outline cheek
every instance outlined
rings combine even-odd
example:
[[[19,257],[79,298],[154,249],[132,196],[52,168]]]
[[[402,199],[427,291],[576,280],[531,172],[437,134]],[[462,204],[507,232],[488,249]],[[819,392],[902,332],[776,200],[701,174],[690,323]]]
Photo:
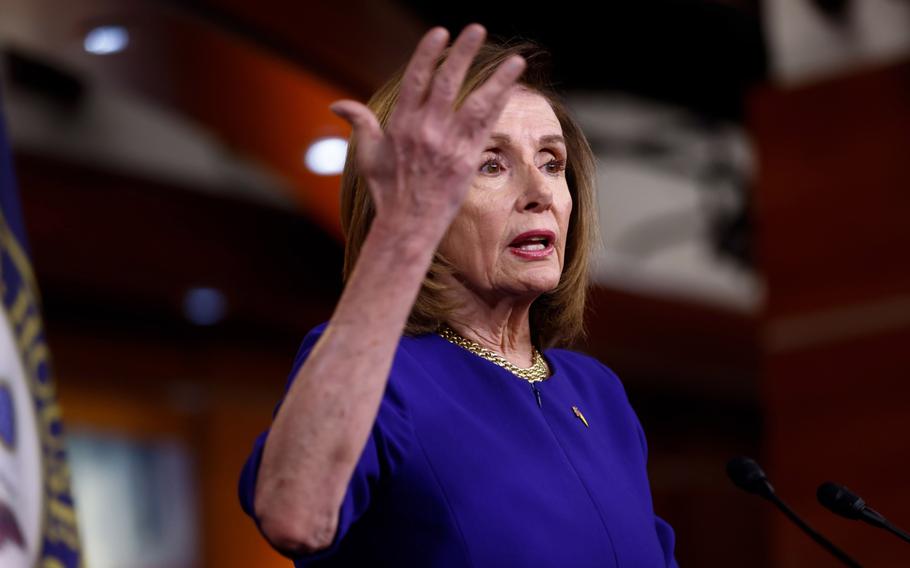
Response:
[[[574,204],[571,194],[566,186],[566,188],[560,192],[560,195],[558,211],[558,217],[559,221],[563,226],[563,230],[567,229],[571,216]]]
[[[500,205],[492,199],[488,192],[482,191],[474,186],[463,204],[457,219],[460,223],[464,237],[474,243],[488,239],[497,223],[494,213]]]
[[[506,228],[506,217],[495,214],[494,204],[488,203],[479,206],[464,217],[459,225],[457,240],[453,239],[451,243],[454,253],[459,260],[459,265],[462,269],[478,278],[488,278],[500,270],[504,252],[502,248],[504,239],[503,232]]]
[[[441,252],[454,262],[456,266],[462,269],[468,269],[472,266],[477,264],[483,256],[484,252],[482,247],[488,236],[484,233],[485,223],[483,216],[483,207],[477,204],[465,201],[458,215],[453,221],[440,247]]]
[[[567,187],[564,193],[563,204],[560,208],[559,220],[562,233],[561,248],[564,252],[566,246],[566,242],[571,222],[571,216],[574,206],[573,199]]]

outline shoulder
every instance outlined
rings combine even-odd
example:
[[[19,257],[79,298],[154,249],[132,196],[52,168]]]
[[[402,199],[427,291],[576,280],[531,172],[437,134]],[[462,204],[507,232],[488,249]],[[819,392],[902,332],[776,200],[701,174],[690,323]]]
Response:
[[[405,368],[402,354],[408,354],[411,358],[424,359],[431,355],[430,359],[445,358],[445,352],[440,349],[438,342],[434,342],[430,333],[416,336],[402,335],[397,348],[392,372],[393,376]],[[320,338],[327,331],[331,321],[323,321],[312,328],[306,334],[301,342],[296,354],[291,371],[292,377],[302,365]]]
[[[298,349],[294,362],[295,369],[305,359],[307,354],[311,351],[313,347],[319,338],[325,331],[329,323],[328,321],[324,321],[311,328],[304,337]]]
[[[302,341],[294,361],[304,359],[306,354],[310,351],[318,339],[325,331],[329,323],[328,321],[323,321],[315,326],[307,332]]]
[[[312,328],[304,337],[295,355],[285,386],[285,394],[289,390],[294,378],[318,340],[325,330],[328,325],[329,321],[324,321]]]
[[[407,381],[402,381],[399,360],[397,353],[374,421],[373,436],[378,436],[382,438],[381,443],[388,445],[392,443],[403,447],[410,434],[409,414],[406,389]],[[291,371],[287,379],[286,392],[290,390],[298,372],[320,338],[328,328],[331,321],[325,321],[316,325],[307,333],[302,341],[294,360]],[[398,347],[398,354],[401,354],[401,341]]]
[[[626,399],[625,389],[623,383],[617,374],[609,367],[593,356],[582,352],[559,348],[546,349],[544,356],[557,365],[558,371],[566,374],[581,387],[588,385],[601,390],[605,389],[621,395],[624,400]]]
[[[558,366],[558,372],[571,382],[574,389],[587,400],[597,401],[601,408],[614,419],[617,426],[638,442],[645,455],[647,455],[647,447],[640,421],[631,404],[624,385],[616,372],[593,356],[576,351],[564,349],[547,349],[545,355]]]
[[[327,320],[315,325],[304,337],[298,350],[295,360],[302,360],[328,328],[330,321]],[[410,350],[417,350],[429,348],[432,343],[428,340],[430,334],[416,336],[402,335],[398,346],[399,350],[406,346]]]

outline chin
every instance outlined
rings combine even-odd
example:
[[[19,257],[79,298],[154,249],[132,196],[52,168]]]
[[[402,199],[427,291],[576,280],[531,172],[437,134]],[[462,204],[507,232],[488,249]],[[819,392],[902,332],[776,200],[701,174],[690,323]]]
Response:
[[[536,279],[529,281],[523,282],[525,290],[541,295],[553,291],[559,284],[559,278],[547,278],[545,279]]]

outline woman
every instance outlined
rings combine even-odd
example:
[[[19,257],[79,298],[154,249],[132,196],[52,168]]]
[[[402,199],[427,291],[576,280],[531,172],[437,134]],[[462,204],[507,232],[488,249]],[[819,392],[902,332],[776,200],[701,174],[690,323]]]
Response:
[[[472,23],[446,51],[448,33],[437,27],[425,34],[409,64],[365,105],[347,100],[333,103],[332,110],[352,124],[354,132],[342,184],[342,220],[347,240],[344,291],[330,320],[316,327],[304,339],[272,427],[258,439],[240,480],[240,501],[273,546],[304,566],[486,567],[491,566],[589,567],[614,566],[674,566],[672,529],[653,513],[646,471],[646,446],[641,428],[614,373],[591,357],[551,347],[543,357],[537,349],[568,343],[581,334],[588,264],[595,226],[593,157],[581,132],[546,85],[540,66],[540,52],[528,43],[510,47],[485,43],[485,28]]]

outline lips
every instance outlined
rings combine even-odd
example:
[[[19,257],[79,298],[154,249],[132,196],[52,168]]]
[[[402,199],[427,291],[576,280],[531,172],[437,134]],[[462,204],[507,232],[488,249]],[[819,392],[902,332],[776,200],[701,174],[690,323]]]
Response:
[[[515,248],[526,250],[543,250],[547,249],[554,243],[556,236],[553,231],[545,230],[532,230],[520,234],[512,240],[509,246]]]

